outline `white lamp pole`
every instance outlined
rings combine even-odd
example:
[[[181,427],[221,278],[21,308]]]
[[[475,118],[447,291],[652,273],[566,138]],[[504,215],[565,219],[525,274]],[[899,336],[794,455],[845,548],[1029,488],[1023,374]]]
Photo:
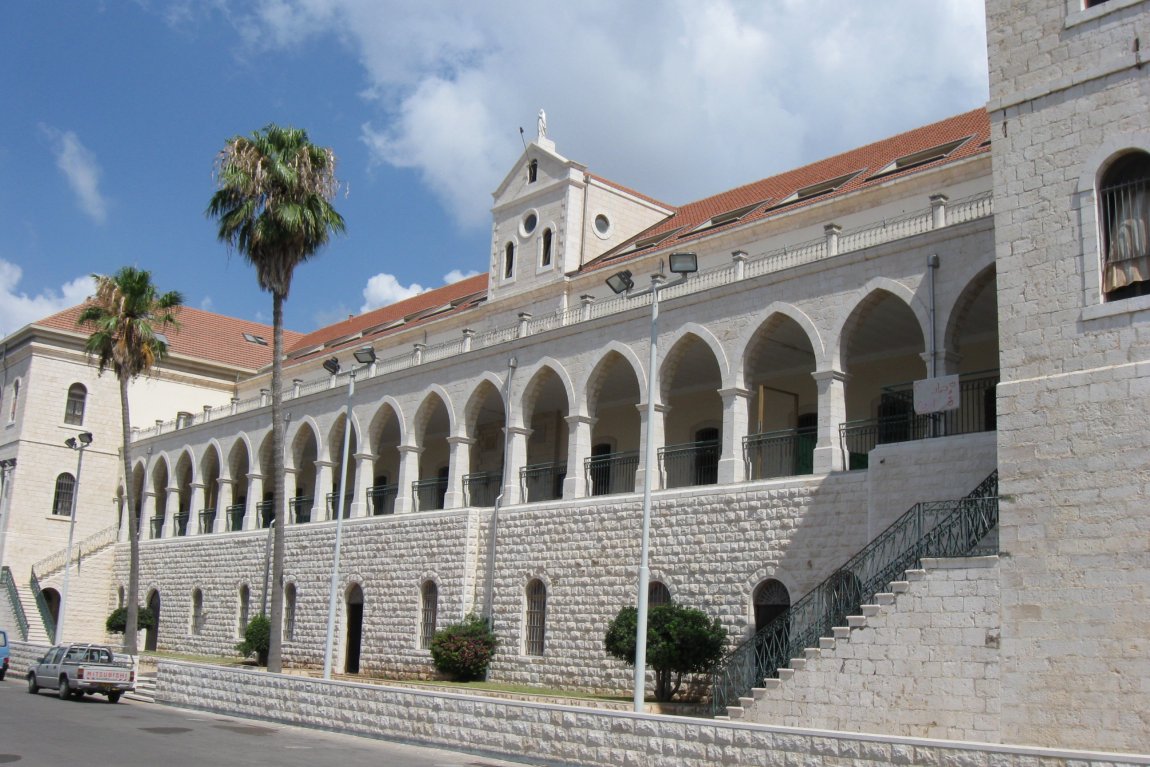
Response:
[[[78,452],[77,465],[70,513],[69,530],[59,612],[55,635],[55,643],[63,642],[66,613],[67,612],[71,557],[78,506],[78,498],[80,487],[80,480],[84,451],[92,442],[92,432],[84,432],[74,437],[70,438],[64,443],[70,448]]]
[[[697,256],[693,253],[672,253],[670,257],[670,269],[680,277],[673,283],[665,284],[662,272],[652,276],[651,288],[638,293],[632,293],[633,283],[630,271],[625,270],[608,278],[607,283],[616,294],[624,294],[629,298],[651,294],[651,308],[645,433],[644,438],[645,447],[640,560],[638,573],[637,616],[633,702],[635,713],[642,713],[645,700],[646,646],[649,576],[649,550],[651,511],[651,496],[657,455],[654,443],[655,395],[658,389],[657,352],[659,294],[661,290],[682,283],[697,270]]]

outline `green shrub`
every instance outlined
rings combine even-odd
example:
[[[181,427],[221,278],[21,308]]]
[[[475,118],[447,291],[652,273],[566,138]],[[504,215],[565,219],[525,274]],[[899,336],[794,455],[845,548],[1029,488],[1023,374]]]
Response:
[[[266,667],[271,635],[270,620],[266,615],[260,614],[250,620],[244,631],[244,640],[234,647],[244,658],[256,654],[259,665]]]
[[[460,623],[454,624],[436,632],[431,641],[430,650],[434,664],[440,672],[459,681],[484,680],[491,659],[495,652],[497,641],[486,620],[473,614]]]
[[[657,701],[670,701],[680,688],[683,674],[708,671],[722,656],[727,636],[718,619],[711,620],[706,614],[697,609],[669,603],[650,608],[648,613],[646,655],[647,665],[655,671],[656,680],[655,697]],[[605,649],[611,655],[631,665],[635,663],[637,627],[637,611],[635,607],[624,607],[609,624],[604,640]]]
[[[105,626],[108,633],[121,634],[125,631],[127,616],[127,607],[118,607],[107,618]],[[155,619],[151,610],[145,607],[138,607],[137,630],[149,630],[155,627]]]

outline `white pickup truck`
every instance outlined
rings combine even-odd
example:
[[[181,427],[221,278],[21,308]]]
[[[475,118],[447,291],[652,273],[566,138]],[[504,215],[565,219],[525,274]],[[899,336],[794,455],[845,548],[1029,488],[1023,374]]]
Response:
[[[132,656],[121,656],[117,658],[113,650],[103,645],[81,644],[56,645],[30,668],[27,675],[28,692],[35,695],[41,687],[55,689],[61,699],[78,698],[86,694],[102,694],[107,696],[108,702],[117,703],[123,693],[134,690],[136,675],[136,659]]]

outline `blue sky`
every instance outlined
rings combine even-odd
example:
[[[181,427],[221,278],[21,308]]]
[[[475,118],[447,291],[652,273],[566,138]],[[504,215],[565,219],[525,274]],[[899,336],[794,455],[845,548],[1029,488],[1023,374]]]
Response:
[[[160,288],[181,290],[190,306],[267,322],[271,303],[240,256],[228,254],[203,212],[213,191],[212,162],[227,138],[274,122],[306,128],[315,142],[334,148],[345,189],[335,203],[348,222],[348,233],[297,270],[285,312],[288,328],[305,331],[486,268],[490,249],[490,195],[522,151],[518,127],[534,137],[536,112],[543,106],[557,150],[599,174],[677,205],[984,104],[987,96],[983,8],[981,0],[807,0],[642,0],[406,2],[388,0],[8,0],[0,15],[0,337],[88,295],[88,273],[108,273],[128,264],[150,269]]]

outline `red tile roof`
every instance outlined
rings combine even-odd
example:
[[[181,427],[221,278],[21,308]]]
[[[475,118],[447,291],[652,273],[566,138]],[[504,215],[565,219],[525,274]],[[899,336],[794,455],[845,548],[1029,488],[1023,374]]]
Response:
[[[844,195],[859,189],[884,183],[891,179],[989,152],[989,119],[985,109],[980,108],[749,184],[678,207],[673,214],[585,266],[585,270],[592,270],[626,261],[642,252],[633,250],[634,243],[664,234],[669,235],[657,247],[669,247],[712,234],[727,227],[766,219],[811,203]],[[942,159],[896,171],[881,172],[896,161],[913,154],[947,144],[966,137],[970,137]],[[778,210],[771,209],[799,190],[849,174],[857,174],[832,192],[789,204]],[[740,219],[698,231],[715,217],[758,203],[766,203]],[[672,230],[682,230],[673,236]]]
[[[181,327],[164,331],[169,341],[169,350],[172,355],[203,360],[251,371],[271,365],[273,327],[264,324],[238,319],[186,306],[179,309],[177,319]],[[77,327],[76,321],[83,305],[77,305],[33,323],[33,327],[43,327],[85,335],[90,331]],[[300,333],[284,329],[284,346],[289,347],[301,337]],[[244,333],[263,338],[267,345],[245,340]]]
[[[350,318],[299,337],[294,344],[285,344],[289,356],[305,359],[320,352],[320,348],[330,344],[334,348],[344,345],[338,339],[356,340],[361,346],[390,332],[406,329],[429,319],[421,315],[444,307],[444,312],[437,312],[433,315],[439,319],[447,314],[465,310],[486,297],[488,285],[488,274],[480,274]]]

